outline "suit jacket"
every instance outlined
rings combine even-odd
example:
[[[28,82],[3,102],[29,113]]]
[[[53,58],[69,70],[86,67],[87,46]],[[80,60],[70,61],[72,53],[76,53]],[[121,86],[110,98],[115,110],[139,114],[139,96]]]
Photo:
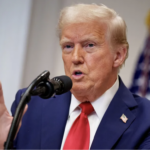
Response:
[[[150,149],[150,101],[133,94],[124,86],[123,82],[119,78],[119,88],[104,115],[95,135],[93,142],[90,149],[139,149]],[[66,93],[61,95],[56,95],[55,97],[45,100],[37,96],[32,97],[28,105],[28,109],[22,120],[22,125],[15,141],[15,145],[17,149],[60,149],[65,127],[68,117],[70,103],[71,97],[71,92]],[[25,89],[18,91],[15,101],[12,106],[12,114],[14,115],[15,111],[20,99],[21,95],[25,90]],[[128,119],[125,124],[120,118],[124,114]]]

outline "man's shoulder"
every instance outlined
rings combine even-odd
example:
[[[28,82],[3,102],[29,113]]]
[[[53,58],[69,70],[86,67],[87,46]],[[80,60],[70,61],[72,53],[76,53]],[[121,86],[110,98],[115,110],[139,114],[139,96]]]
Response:
[[[150,110],[150,100],[147,99],[138,95],[133,93],[125,86],[120,77],[119,78],[119,84],[120,82],[119,89],[117,94],[117,98],[124,97],[122,98],[123,100],[126,104],[128,106],[131,108],[134,107],[140,107],[141,109],[143,108],[147,109],[145,108],[149,108],[149,112]]]
[[[56,95],[50,98],[46,99],[44,99],[39,96],[31,96],[31,98],[28,104],[30,106],[28,107],[32,107],[34,106],[39,107],[44,104],[47,105],[49,103],[54,103],[58,104],[56,103],[62,103],[60,102],[64,99],[69,102],[71,98],[71,93],[70,91],[63,94],[59,95]],[[16,96],[11,108],[12,114],[13,116],[14,114],[16,109],[21,99],[21,98],[25,92],[26,92],[27,88],[25,88],[18,90],[18,92],[16,94]]]
[[[136,94],[133,94],[133,96],[138,105],[138,107],[140,107],[144,113],[144,111],[149,111],[150,113],[150,100],[149,100],[146,98],[140,96]]]
[[[20,101],[20,99],[26,91],[28,89],[26,88],[22,88],[24,89],[19,89],[16,94],[15,100],[18,101]],[[65,96],[71,96],[71,92],[69,91],[65,93],[60,95],[55,95],[47,99],[57,98],[55,99],[59,98],[58,99]],[[39,96],[32,96],[31,94],[31,99],[39,99],[43,100],[44,99]]]

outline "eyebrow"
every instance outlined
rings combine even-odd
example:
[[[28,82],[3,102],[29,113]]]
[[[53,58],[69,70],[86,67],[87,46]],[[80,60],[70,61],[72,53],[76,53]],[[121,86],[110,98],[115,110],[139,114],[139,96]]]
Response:
[[[71,40],[65,37],[66,38],[61,39],[60,41],[60,45],[62,45],[62,44],[71,42]]]
[[[93,35],[87,35],[82,38],[81,39],[79,42],[81,42],[93,40],[99,41],[100,40],[97,36]],[[64,44],[65,43],[71,43],[72,41],[68,38],[65,37],[60,40],[60,45]]]

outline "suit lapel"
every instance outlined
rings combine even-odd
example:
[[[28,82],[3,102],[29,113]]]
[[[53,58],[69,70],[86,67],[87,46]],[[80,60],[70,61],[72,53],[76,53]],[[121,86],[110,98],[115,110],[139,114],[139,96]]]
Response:
[[[69,92],[59,96],[61,95],[56,95],[56,97],[52,98],[49,100],[45,100],[44,104],[43,105],[42,125],[41,130],[41,148],[44,149],[60,149],[63,136],[66,123],[66,122],[68,118],[69,109],[71,97],[71,93]],[[51,111],[51,115],[50,113]]]
[[[124,85],[120,78],[119,83],[119,88],[116,94],[110,104],[100,124],[98,128],[92,144],[91,147],[91,149],[112,149],[115,144],[124,132],[131,124],[134,121],[135,117],[134,113],[131,111],[131,107],[133,111],[133,108],[137,109],[136,108],[137,104],[134,99],[132,95]],[[122,115],[123,113],[128,119],[126,123],[123,122],[120,118]]]

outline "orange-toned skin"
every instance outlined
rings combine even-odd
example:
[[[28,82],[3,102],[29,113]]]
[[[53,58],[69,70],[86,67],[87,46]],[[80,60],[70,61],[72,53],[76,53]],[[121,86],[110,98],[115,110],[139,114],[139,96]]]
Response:
[[[61,37],[60,42],[62,49],[62,57],[64,62],[64,66],[66,75],[70,77],[73,82],[73,86],[71,91],[78,100],[82,102],[85,101],[94,101],[113,85],[117,78],[118,70],[119,66],[123,64],[126,54],[126,48],[119,47],[115,47],[115,49],[111,49],[110,43],[107,39],[106,35],[107,29],[105,25],[103,24],[100,25],[96,22],[86,23],[71,24],[63,28]],[[78,76],[74,76],[74,71],[81,71],[82,75]]]

